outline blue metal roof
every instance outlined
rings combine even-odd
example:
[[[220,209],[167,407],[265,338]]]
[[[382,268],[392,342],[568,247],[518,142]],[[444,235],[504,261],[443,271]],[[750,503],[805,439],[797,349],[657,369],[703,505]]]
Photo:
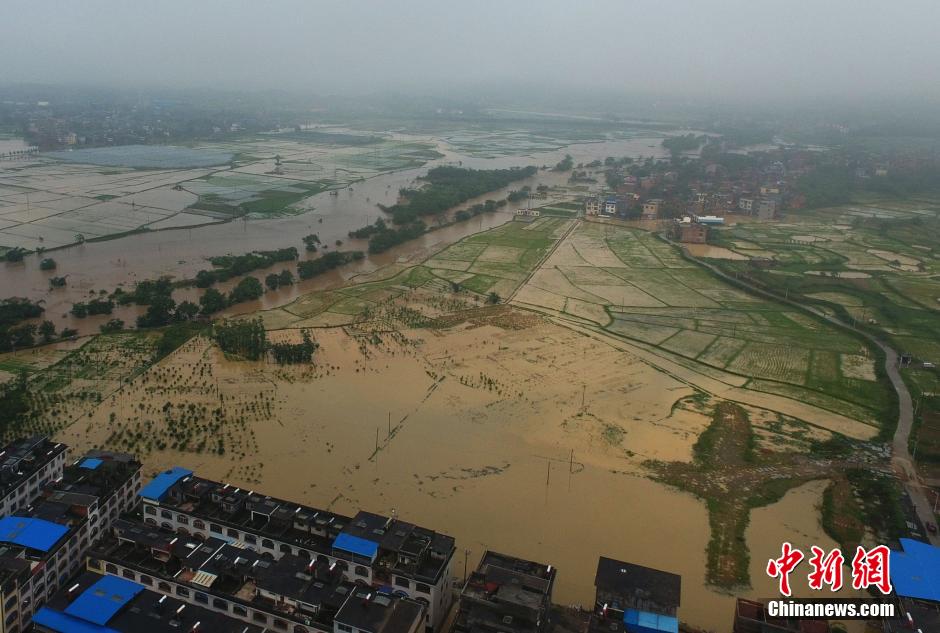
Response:
[[[85,458],[79,465],[81,468],[93,470],[98,468],[104,461],[98,458]]]
[[[42,519],[26,517],[11,516],[0,519],[0,541],[14,544],[45,552],[51,549],[61,537],[68,532],[68,527]]]
[[[143,585],[116,576],[104,576],[80,595],[64,610],[65,614],[103,627],[120,610],[144,589]]]
[[[169,488],[180,480],[194,473],[190,470],[179,467],[174,467],[158,475],[139,491],[139,496],[143,498],[154,501],[161,501]]]
[[[372,541],[341,532],[333,542],[334,548],[372,558],[376,556],[378,544]]]
[[[892,584],[898,596],[940,602],[940,547],[934,546],[910,539],[903,538],[899,540],[904,551],[892,550],[890,554],[890,575]]]
[[[676,617],[669,616],[642,611],[634,609],[627,609],[624,613],[623,619],[626,630],[632,633],[678,633],[678,621]]]
[[[83,620],[50,609],[46,607],[42,607],[32,618],[33,622],[43,627],[59,633],[117,633],[113,629],[87,622]]]

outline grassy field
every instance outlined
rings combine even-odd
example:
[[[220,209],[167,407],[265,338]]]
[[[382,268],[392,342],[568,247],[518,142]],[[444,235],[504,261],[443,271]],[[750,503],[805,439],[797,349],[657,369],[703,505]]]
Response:
[[[748,389],[789,397],[878,426],[894,402],[874,370],[876,360],[861,339],[848,335],[800,312],[737,290],[681,256],[677,249],[648,232],[613,225],[586,222],[562,244],[517,297],[519,301],[590,321],[616,335],[658,348],[711,375],[731,374],[744,378]]]
[[[931,394],[940,393],[937,371],[922,363],[940,363],[940,200],[928,198],[898,201],[869,198],[858,203],[834,208],[794,213],[778,224],[741,223],[713,232],[714,242],[743,254],[766,258],[761,267],[745,262],[715,260],[725,271],[748,277],[751,282],[817,306],[885,339],[899,352],[911,354],[914,362],[902,372],[916,402],[922,400],[917,422],[923,426],[924,416],[931,417],[936,400]],[[917,456],[929,462],[940,462],[940,454],[929,440]],[[817,373],[823,376],[829,371],[821,364]],[[918,440],[912,435],[912,446]]]

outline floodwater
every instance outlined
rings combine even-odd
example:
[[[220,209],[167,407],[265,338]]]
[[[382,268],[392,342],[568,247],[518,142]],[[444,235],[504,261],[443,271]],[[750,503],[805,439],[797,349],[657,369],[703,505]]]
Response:
[[[385,339],[367,349],[341,329],[315,332],[320,348],[315,369],[230,361],[198,340],[172,355],[57,437],[79,450],[103,441],[114,429],[110,414],[127,430],[145,429],[155,437],[169,428],[159,413],[165,401],[216,407],[222,401],[232,419],[246,415],[243,403],[271,403],[271,419],[248,419],[246,430],[236,426],[218,433],[241,445],[224,456],[168,451],[144,456],[146,475],[177,464],[236,485],[346,513],[363,509],[386,513],[453,535],[458,541],[454,574],[462,577],[464,552],[471,570],[487,547],[552,564],[560,569],[554,599],[561,604],[591,605],[597,556],[604,555],[682,574],[682,620],[715,631],[728,631],[733,611],[733,596],[708,589],[705,583],[705,552],[709,536],[707,513],[703,502],[647,479],[641,464],[645,459],[690,460],[694,441],[708,423],[708,415],[672,405],[694,391],[687,385],[608,345],[555,325],[542,322],[516,330],[485,326],[403,332],[404,340]],[[818,537],[817,495],[791,495],[755,517],[747,538],[756,561],[779,549],[781,538],[803,543]],[[764,595],[768,585],[752,570],[755,589],[747,595]]]
[[[472,158],[454,152],[441,142],[437,148],[446,156],[418,168],[382,174],[339,191],[336,196],[327,191],[304,200],[304,206],[310,210],[297,216],[269,219],[240,219],[229,223],[135,234],[107,241],[91,242],[46,252],[41,257],[53,257],[59,267],[53,272],[39,271],[37,255],[30,255],[20,264],[0,263],[0,287],[3,295],[46,300],[46,317],[62,327],[78,328],[82,333],[97,332],[97,326],[107,318],[77,320],[66,315],[73,302],[87,300],[92,292],[132,287],[135,282],[167,275],[179,279],[192,278],[201,269],[210,269],[207,257],[294,246],[303,251],[302,236],[316,232],[329,249],[366,250],[366,240],[350,240],[347,233],[387,216],[376,205],[394,205],[400,188],[414,185],[417,178],[436,165],[453,164],[482,169],[555,164],[569,152],[578,163],[611,156],[663,155],[658,139],[632,139],[620,141],[576,144],[560,150],[523,156]],[[399,260],[412,260],[471,234],[494,227],[510,219],[514,205],[509,205],[504,212],[478,216],[468,221],[442,228],[380,255],[369,257],[340,271],[280,291],[267,293],[261,301],[238,306],[238,312],[286,304],[301,293],[341,283],[354,274],[372,270]],[[462,205],[467,206],[487,198],[497,199],[524,185],[566,184],[568,175],[542,170],[536,176]],[[131,324],[139,311],[134,307],[117,310],[113,316]],[[68,287],[50,292],[48,279],[53,276],[67,276]],[[176,300],[196,300],[198,291],[177,291]],[[286,267],[295,268],[290,262],[273,266],[277,272]],[[342,246],[335,247],[336,240],[342,240]],[[255,276],[269,271],[255,271]],[[655,141],[656,148],[647,147]]]

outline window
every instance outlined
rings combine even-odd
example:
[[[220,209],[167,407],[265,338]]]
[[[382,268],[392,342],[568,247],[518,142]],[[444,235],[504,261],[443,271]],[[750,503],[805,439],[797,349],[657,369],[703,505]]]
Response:
[[[220,610],[228,611],[228,605],[227,601],[217,598],[213,598],[213,607]]]
[[[188,516],[182,514],[178,514],[177,519],[178,523],[182,525],[187,525],[189,524],[189,520]]]
[[[290,554],[291,552],[291,546],[287,544],[283,543],[281,543],[279,548],[281,553]]]
[[[410,583],[408,579],[396,576],[394,580],[396,586],[408,588],[410,587]]]
[[[248,613],[246,608],[236,604],[232,606],[232,611],[234,615],[242,617],[247,617]]]
[[[188,597],[190,596],[190,594],[189,590],[183,587],[179,586],[177,586],[176,591],[177,596]]]
[[[422,583],[416,583],[415,590],[421,593],[430,594],[431,592],[430,586]]]
[[[255,544],[257,543],[257,539],[254,535],[246,533],[243,538],[244,541],[249,544]]]
[[[167,593],[171,592],[171,585],[166,582],[162,581],[158,583],[158,588],[159,590]]]
[[[145,504],[144,508],[144,512],[145,514],[154,515],[156,514],[156,509],[152,506],[148,504]]]
[[[197,519],[193,521],[192,525],[194,529],[199,530],[203,530],[205,529],[205,525],[203,521]]]
[[[173,513],[168,510],[162,510],[160,514],[161,514],[161,518],[170,519],[174,518],[173,517]]]
[[[352,633],[352,627],[337,622],[336,625],[338,629],[339,630],[344,632],[345,633]]]
[[[233,528],[229,528],[227,531],[227,535],[230,537],[238,539],[239,537],[239,532],[238,530]]]
[[[134,580],[136,579],[136,575],[134,571],[129,569],[124,569],[122,573],[122,577],[129,579]]]
[[[363,566],[360,565],[355,567],[355,573],[357,576],[368,577],[368,569]]]
[[[144,585],[148,586],[152,586],[153,582],[152,578],[146,575],[142,574],[139,578],[139,582]]]
[[[105,566],[105,571],[108,573],[113,574],[117,574],[118,572],[117,566],[111,563],[107,563]]]
[[[210,524],[210,532],[220,534],[224,533],[223,532],[222,527],[216,524]]]
[[[205,594],[200,592],[196,592],[194,596],[196,602],[204,604],[208,604],[208,596]]]
[[[274,621],[274,627],[278,629],[285,630],[287,629],[287,624],[285,621],[276,619]]]
[[[267,616],[263,613],[256,611],[253,614],[252,619],[258,622],[267,623]]]
[[[99,570],[101,569],[101,563],[99,560],[92,558],[88,558],[87,564],[90,569]]]
[[[269,539],[263,539],[260,545],[264,548],[271,549],[273,550],[275,547],[273,542]]]

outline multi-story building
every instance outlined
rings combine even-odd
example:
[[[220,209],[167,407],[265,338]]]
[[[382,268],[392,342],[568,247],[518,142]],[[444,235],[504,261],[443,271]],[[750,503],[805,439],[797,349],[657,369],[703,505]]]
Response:
[[[600,556],[595,577],[596,596],[595,613],[600,619],[622,619],[626,632],[637,633],[650,629],[659,631],[677,633],[678,629],[677,609],[680,605],[681,587],[681,577],[675,574]]]
[[[85,572],[68,587],[57,592],[33,617],[33,632],[38,633],[158,633],[175,631],[179,633],[265,633],[266,629],[214,611],[184,602],[126,579]]]
[[[618,200],[614,197],[608,197],[604,203],[603,213],[607,215],[616,215],[618,210]]]
[[[0,453],[0,517],[6,516],[29,505],[36,497],[43,485],[62,476],[68,452],[67,446],[39,436],[16,440],[4,447]]]
[[[348,580],[391,589],[426,605],[428,630],[439,628],[452,603],[452,567],[455,548],[454,538],[395,518],[360,511],[353,518],[272,497],[194,476],[190,470],[174,468],[159,475],[140,491],[144,521],[181,533],[205,538],[213,536],[230,540],[277,559],[289,554],[309,560],[324,560],[340,569]]]
[[[43,488],[34,504],[10,516],[0,519],[0,633],[17,633],[23,630],[35,610],[60,588],[79,567],[88,548],[109,525],[116,516],[136,503],[136,493],[140,485],[140,463],[124,454],[96,452],[63,469],[61,478]]]
[[[651,199],[644,202],[642,208],[642,219],[647,220],[654,220],[658,218],[662,204],[662,199]]]
[[[377,590],[365,584],[348,581],[338,562],[330,562],[323,557],[305,558],[291,553],[277,557],[216,537],[199,538],[177,533],[140,522],[121,519],[90,553],[87,562],[89,570],[133,581],[186,602],[245,622],[292,633],[336,633],[337,621],[350,629],[338,627],[340,633],[414,633],[424,627],[426,608],[423,604],[394,594],[392,589]],[[369,618],[358,620],[348,613],[341,618],[347,604],[354,604],[356,611],[371,611]]]
[[[452,633],[541,633],[549,628],[553,589],[556,571],[552,566],[487,551],[484,555],[477,569],[469,577],[461,593],[459,610],[454,622]]]
[[[740,197],[738,200],[738,209],[745,212],[749,215],[751,213],[755,202],[754,198],[748,197]]]
[[[595,216],[600,214],[601,206],[600,200],[596,197],[590,197],[585,200],[585,215],[591,215]]]
[[[760,219],[770,220],[774,218],[778,208],[778,204],[776,200],[771,198],[766,198],[758,201],[754,207],[754,214]]]

